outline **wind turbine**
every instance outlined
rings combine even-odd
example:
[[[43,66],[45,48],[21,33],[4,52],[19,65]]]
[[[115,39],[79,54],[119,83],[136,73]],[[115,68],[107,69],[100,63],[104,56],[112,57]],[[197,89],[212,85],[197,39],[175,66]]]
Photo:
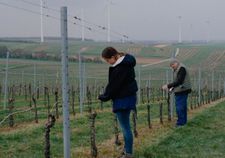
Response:
[[[40,16],[41,28],[40,32],[41,30],[41,43],[45,42],[44,41],[43,28],[43,0],[40,0]]]
[[[84,19],[83,21],[84,17],[84,11],[82,7],[81,12],[81,16],[82,30],[82,41],[84,41],[85,40],[84,35]]]
[[[182,38],[181,35],[182,37],[182,33],[181,24],[182,16],[178,16],[179,24],[178,32],[179,36],[178,43],[182,43]]]
[[[110,31],[111,27],[110,29],[111,22],[110,15],[110,6],[112,2],[110,1],[112,0],[108,0],[107,9],[107,26],[108,30],[107,35],[107,41],[110,42],[111,40],[110,35]]]
[[[206,42],[208,43],[210,40],[210,22],[211,21],[207,20],[205,21],[207,26],[206,25],[207,29],[206,27],[207,33],[207,37]]]
[[[111,42],[111,5],[116,5],[111,1],[113,0],[108,0],[107,3],[107,41],[110,42]]]
[[[193,43],[193,26],[194,25],[190,24],[190,42]]]

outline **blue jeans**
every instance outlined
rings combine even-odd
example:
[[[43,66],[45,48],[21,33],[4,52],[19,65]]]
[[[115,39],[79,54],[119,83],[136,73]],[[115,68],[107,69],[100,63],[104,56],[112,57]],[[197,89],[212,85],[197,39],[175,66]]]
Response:
[[[187,102],[188,94],[182,94],[180,95],[175,95],[175,99],[176,109],[177,117],[178,117],[176,125],[178,126],[183,125],[185,125],[187,122]]]
[[[133,144],[133,137],[130,125],[130,114],[131,110],[124,110],[120,111],[117,111],[116,114],[117,117],[121,127],[124,139],[124,148],[126,153],[132,154]]]

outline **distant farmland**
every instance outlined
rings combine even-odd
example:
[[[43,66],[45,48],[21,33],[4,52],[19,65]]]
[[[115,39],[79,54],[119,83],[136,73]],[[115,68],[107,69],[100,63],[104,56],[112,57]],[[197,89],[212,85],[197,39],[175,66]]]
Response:
[[[144,68],[138,69],[139,65],[149,64],[170,58],[177,48],[181,48],[177,57],[185,64],[194,72],[195,74],[199,67],[205,72],[220,71],[224,71],[225,61],[225,48],[223,44],[217,43],[203,44],[199,45],[193,44],[171,45],[173,44],[161,45],[131,44],[127,43],[123,44],[119,43],[101,43],[90,41],[84,42],[74,41],[69,43],[69,57],[73,59],[69,64],[69,69],[71,78],[78,77],[79,74],[78,61],[79,52],[84,48],[86,49],[81,53],[83,62],[85,65],[85,71],[86,77],[102,78],[106,78],[108,65],[101,60],[101,51],[107,46],[113,46],[121,51],[133,54],[137,60],[137,67],[136,65],[137,75],[139,70],[141,71],[142,79],[148,79],[150,74],[152,78],[158,79],[165,75],[165,71],[169,70],[168,66],[168,62],[158,64]],[[33,42],[34,43],[14,42],[0,42],[0,50],[3,49],[3,51],[0,51],[1,55],[0,63],[1,73],[4,73],[6,53],[3,48],[8,48],[12,54],[16,52],[18,56],[9,59],[10,64],[9,71],[12,75],[9,82],[14,82],[14,78],[16,77],[16,81],[21,78],[23,72],[26,76],[27,74],[26,81],[32,80],[34,73],[34,68],[38,77],[38,75],[45,76],[47,80],[55,80],[56,73],[61,73],[60,60],[61,45],[57,42],[52,42],[41,44]],[[29,55],[29,59],[21,55],[25,52]],[[3,81],[4,75],[1,75],[0,79]]]

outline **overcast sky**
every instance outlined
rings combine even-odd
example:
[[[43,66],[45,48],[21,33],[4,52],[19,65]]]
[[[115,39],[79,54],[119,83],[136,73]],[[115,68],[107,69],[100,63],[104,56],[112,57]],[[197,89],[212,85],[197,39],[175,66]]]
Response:
[[[225,0],[111,0],[110,11],[111,9],[111,31],[123,34],[128,36],[130,40],[178,40],[178,35],[179,21],[178,16],[181,16],[182,40],[207,40],[225,40]],[[89,23],[84,23],[85,27],[91,28],[92,30],[85,29],[85,37],[94,39],[95,40],[107,40],[107,31],[99,29],[96,25],[104,26],[107,27],[107,10],[108,0],[45,0],[45,6],[50,9],[44,9],[44,14],[51,17],[44,17],[44,36],[60,36],[60,13],[59,11],[61,6],[68,6],[69,36],[72,37],[81,37],[81,22],[73,18],[73,16],[82,17],[81,13],[83,9],[83,19]],[[1,22],[0,27],[0,37],[10,37],[21,36],[25,37],[36,36],[40,36],[40,0],[0,0],[0,18]],[[119,40],[122,38],[117,34],[111,33],[111,40]],[[79,23],[75,26],[73,22]]]

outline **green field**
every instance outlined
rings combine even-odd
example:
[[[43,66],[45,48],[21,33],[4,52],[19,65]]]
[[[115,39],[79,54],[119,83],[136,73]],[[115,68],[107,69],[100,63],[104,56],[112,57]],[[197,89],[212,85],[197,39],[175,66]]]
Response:
[[[139,85],[139,90],[138,94],[139,98],[137,128],[140,136],[135,141],[135,157],[154,157],[159,158],[168,157],[214,157],[223,157],[225,153],[221,150],[225,147],[222,143],[224,138],[223,133],[224,107],[222,103],[199,114],[194,115],[193,118],[186,127],[179,129],[173,128],[175,117],[172,122],[167,122],[167,105],[166,100],[167,94],[161,91],[161,86],[167,82],[172,81],[172,73],[168,66],[168,62],[157,64],[147,67],[141,65],[152,63],[170,58],[177,48],[181,48],[177,58],[187,65],[190,70],[192,85],[194,91],[189,98],[189,110],[191,106],[198,107],[198,92],[200,83],[201,94],[201,98],[206,103],[207,97],[212,100],[217,99],[224,96],[225,86],[225,82],[224,78],[225,72],[225,46],[219,43],[199,44],[168,44],[163,47],[159,47],[154,45],[126,43],[109,43],[121,51],[129,52],[135,56],[138,62],[135,68],[136,74],[136,79]],[[51,130],[51,157],[59,158],[63,157],[62,97],[61,96],[61,61],[34,59],[9,59],[9,71],[8,82],[9,98],[15,98],[12,112],[18,113],[14,115],[14,126],[9,128],[9,118],[6,118],[10,112],[8,108],[3,109],[4,99],[5,59],[1,57],[0,62],[0,152],[0,156],[22,158],[26,157],[39,158],[44,157],[44,149],[45,143],[44,138],[45,128],[45,124],[47,120],[47,100],[44,94],[44,87],[48,87],[50,112],[55,115],[55,91],[59,87],[59,113],[60,117],[56,120],[56,124]],[[109,102],[103,105],[103,110],[101,110],[100,103],[97,99],[98,94],[101,92],[107,81],[108,65],[104,62],[100,63],[92,62],[83,62],[84,100],[84,112],[80,115],[79,100],[80,102],[79,85],[79,62],[69,62],[70,109],[71,143],[71,156],[76,158],[90,157],[90,121],[88,118],[88,111],[91,106],[97,112],[96,123],[96,143],[99,150],[99,158],[115,157],[121,147],[114,146],[114,117],[111,111],[111,103]],[[60,54],[60,42],[52,42],[41,44],[33,42],[28,43],[22,42],[0,42],[0,46],[6,46],[11,51],[18,49],[32,53],[43,51],[53,55]],[[110,44],[89,41],[84,42],[76,41],[69,42],[69,56],[76,56],[81,49],[86,48],[82,55],[85,57],[100,57],[102,49]],[[150,85],[150,91],[151,117],[153,124],[153,129],[148,129],[147,114],[147,89]],[[37,88],[40,92],[40,96],[37,100],[37,106],[39,122],[35,124],[34,117],[34,105],[31,99],[33,93],[37,98]],[[159,124],[159,105],[163,103],[163,115],[164,125]],[[75,117],[72,112],[72,92],[74,92],[75,106]],[[207,131],[209,132],[211,137],[208,138]],[[199,67],[201,72],[201,77],[199,74]],[[150,140],[149,144],[145,138]],[[89,91],[91,96],[87,96]],[[197,137],[201,140],[196,141]],[[31,90],[31,94],[27,93]],[[154,136],[154,140],[150,139]],[[218,146],[215,142],[219,142]],[[214,131],[217,130],[218,134]],[[29,111],[21,112],[25,110]]]

